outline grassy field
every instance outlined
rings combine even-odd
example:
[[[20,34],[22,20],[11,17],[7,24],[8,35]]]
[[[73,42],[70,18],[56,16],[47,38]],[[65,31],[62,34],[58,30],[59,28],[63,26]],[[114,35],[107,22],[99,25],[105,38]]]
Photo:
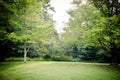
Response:
[[[88,63],[72,62],[28,62],[27,64],[23,64],[23,62],[1,62],[0,65],[0,80],[120,80],[120,69],[118,68],[114,68],[108,65],[109,64],[92,63]]]

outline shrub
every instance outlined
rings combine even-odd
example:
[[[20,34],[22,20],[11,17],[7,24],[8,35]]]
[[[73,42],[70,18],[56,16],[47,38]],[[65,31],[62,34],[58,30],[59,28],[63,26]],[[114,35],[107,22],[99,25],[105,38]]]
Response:
[[[63,55],[55,55],[50,58],[54,61],[72,61],[72,57],[70,57]]]
[[[21,58],[11,57],[10,58],[6,58],[5,61],[23,61],[25,59]]]

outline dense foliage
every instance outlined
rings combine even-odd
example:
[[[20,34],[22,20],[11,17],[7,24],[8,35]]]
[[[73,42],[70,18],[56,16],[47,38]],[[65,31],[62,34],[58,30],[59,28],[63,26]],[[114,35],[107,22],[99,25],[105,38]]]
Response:
[[[8,58],[11,57],[23,57],[24,55],[24,62],[27,62],[26,57],[35,58],[39,60],[46,60],[67,61],[90,61],[107,62],[111,62],[112,65],[116,65],[119,63],[120,53],[120,1],[118,0],[84,0],[73,0],[73,3],[72,3],[75,7],[75,9],[69,10],[68,13],[70,15],[70,19],[68,23],[68,26],[64,28],[65,32],[65,33],[58,34],[56,30],[54,30],[54,22],[51,18],[51,14],[48,14],[48,10],[50,10],[54,11],[54,8],[49,4],[49,0],[1,0],[0,3],[0,54],[0,60],[4,60],[6,57],[8,61],[15,58]]]
[[[84,4],[82,4],[82,0],[73,0],[73,4],[75,4],[77,8],[68,12],[70,14],[71,18],[69,23],[69,27],[64,30],[66,30],[66,34],[63,34],[64,37],[63,40],[65,43],[67,42],[67,45],[72,46],[74,45],[79,48],[88,48],[92,46],[94,48],[103,49],[105,54],[109,54],[109,56],[105,59],[109,58],[109,60],[111,63],[111,64],[115,65],[119,62],[120,50],[120,39],[119,41],[120,31],[119,33],[120,27],[119,29],[120,25],[120,6],[119,8],[120,2],[118,0],[114,1],[116,0],[105,1],[107,0],[89,0]],[[94,53],[90,53],[90,52],[91,51],[87,50],[90,54],[94,55]],[[94,49],[90,49],[93,51],[94,51]],[[68,40],[68,41],[64,41],[64,40]],[[105,58],[105,55],[101,55],[104,56]],[[85,52],[86,54],[88,53],[86,52]]]
[[[0,21],[1,21],[0,26],[0,43],[1,59],[2,60],[6,57],[16,56],[16,57],[21,55],[19,54],[23,54],[23,48],[24,50],[24,55],[27,55],[27,52],[31,49],[35,49],[34,45],[35,46],[38,46],[45,43],[45,40],[48,34],[49,34],[55,29],[52,26],[52,21],[47,14],[43,9],[43,8],[47,8],[45,6],[47,5],[48,1],[42,0],[43,1],[35,0],[20,0],[16,1],[10,0],[6,1],[2,0],[0,3]],[[47,20],[44,20],[46,19],[47,17]],[[34,52],[35,51],[31,52],[34,53]],[[51,6],[46,6],[49,7]],[[36,47],[36,49],[35,52],[37,49]],[[45,16],[45,19],[44,18]]]

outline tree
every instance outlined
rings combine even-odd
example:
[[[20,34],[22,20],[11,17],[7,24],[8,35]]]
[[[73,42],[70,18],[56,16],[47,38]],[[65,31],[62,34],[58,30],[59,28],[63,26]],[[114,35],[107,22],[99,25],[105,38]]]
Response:
[[[32,4],[34,3],[28,5],[28,4],[26,5],[24,14],[20,15],[24,17],[19,21],[24,20],[24,22],[20,24],[22,25],[20,26],[24,26],[20,29],[22,30],[17,34],[16,35],[18,40],[20,40],[23,45],[24,51],[24,63],[25,63],[28,61],[26,60],[27,54],[31,46],[39,44],[42,42],[45,42],[45,39],[47,35],[51,32],[53,28],[52,26],[52,22],[49,18],[48,20],[45,19],[49,17],[43,18],[42,16],[41,19],[38,13],[39,13],[38,11],[34,11],[34,10],[38,10],[38,5],[42,4],[39,9],[43,7],[45,3],[43,2],[35,2],[37,3]],[[45,12],[44,14],[41,13],[39,14],[44,16]],[[39,11],[42,12],[42,11],[43,10]]]
[[[97,31],[99,32],[95,35],[99,35],[98,41],[104,49],[108,51],[109,54],[110,52],[111,56],[111,65],[117,65],[118,63],[120,52],[120,43],[119,39],[120,33],[119,34],[120,27],[119,29],[120,23],[120,1],[118,0],[91,0],[95,7],[100,10],[103,15],[100,19],[97,24],[98,25],[96,26],[101,28],[101,31]]]
[[[14,51],[13,48],[15,47],[16,43],[13,42],[9,37],[9,36],[12,32],[16,32],[14,31],[19,28],[17,26],[15,27],[10,24],[10,19],[14,16],[15,12],[15,6],[14,8],[15,5],[11,4],[16,2],[12,0],[1,0],[0,3],[0,50],[1,52],[0,56],[0,60],[4,60],[4,58],[10,56],[13,52]]]
[[[92,29],[92,25],[95,24],[95,21],[98,17],[99,19],[100,14],[99,11],[93,6],[89,4],[91,3],[87,3],[83,5],[80,5],[80,2],[79,5],[77,1],[77,8],[73,10],[71,10],[68,12],[71,17],[69,23],[68,22],[69,26],[65,28],[66,33],[64,34],[63,35],[63,41],[67,41],[65,42],[72,45],[74,45],[74,44],[81,48],[85,48],[85,47],[90,45],[93,46],[91,45],[95,45],[97,44],[96,39],[97,38],[91,37],[94,35],[89,32],[88,31]],[[91,39],[91,43],[90,41],[89,39]],[[96,29],[92,30],[95,31],[95,30]],[[78,1],[80,0],[76,0]]]
[[[80,0],[73,0],[73,3],[78,6],[76,6],[77,8],[68,12],[70,14],[71,18],[69,23],[69,27],[67,29],[65,35],[64,33],[65,38],[64,40],[66,40],[68,39],[70,43],[80,45],[78,46],[84,48],[90,46],[101,47],[110,54],[112,59],[111,64],[116,65],[117,65],[118,58],[119,52],[120,54],[119,47],[120,49],[119,35],[120,37],[119,29],[120,23],[119,25],[120,20],[119,9],[120,11],[118,4],[119,6],[119,1],[116,2],[112,0],[108,1],[104,0],[92,0],[94,4],[94,5],[89,1],[86,2],[86,4],[81,4],[82,1]],[[66,34],[68,37],[65,36]]]
[[[50,16],[46,14],[48,13],[41,13],[44,12],[43,6],[44,8],[45,4],[48,4],[49,0],[41,0],[43,1],[36,0],[38,1],[34,0],[17,0],[17,1],[10,0],[8,1],[3,1],[1,2],[1,6],[5,6],[6,11],[9,11],[10,9],[11,13],[9,14],[6,14],[6,13],[2,8],[0,9],[1,11],[3,10],[3,12],[4,14],[0,14],[4,17],[3,18],[2,20],[4,19],[9,22],[7,24],[11,25],[12,26],[7,26],[6,23],[4,23],[4,20],[3,23],[5,26],[3,26],[2,30],[0,30],[1,33],[5,33],[6,36],[5,37],[5,39],[9,39],[14,43],[18,43],[17,46],[21,46],[21,48],[24,48],[24,61],[26,64],[26,59],[28,51],[29,51],[31,46],[35,45],[39,45],[41,42],[44,43],[45,43],[46,36],[51,33],[52,30],[53,32],[53,26],[52,28],[53,23],[51,19],[48,17]],[[2,36],[4,36],[4,35],[2,35],[0,36],[2,41],[1,42],[6,40],[2,40]],[[9,28],[9,32],[4,31],[8,28],[8,30]],[[8,16],[5,16],[3,15],[5,14]],[[13,46],[10,47],[13,48]],[[18,49],[17,49],[18,51],[20,50]],[[7,27],[7,28],[3,28],[6,27]],[[9,42],[8,44],[10,44]],[[9,19],[6,19],[7,18]],[[12,28],[14,29],[11,29]],[[10,31],[11,30],[13,31]]]

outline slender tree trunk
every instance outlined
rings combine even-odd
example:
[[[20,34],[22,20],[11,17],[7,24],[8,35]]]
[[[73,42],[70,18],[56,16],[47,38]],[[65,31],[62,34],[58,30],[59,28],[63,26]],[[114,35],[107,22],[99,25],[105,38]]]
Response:
[[[24,63],[27,63],[27,49],[26,48],[28,47],[24,46]]]
[[[27,54],[30,48],[30,46],[26,46],[26,43],[24,46],[24,63],[27,63]]]

